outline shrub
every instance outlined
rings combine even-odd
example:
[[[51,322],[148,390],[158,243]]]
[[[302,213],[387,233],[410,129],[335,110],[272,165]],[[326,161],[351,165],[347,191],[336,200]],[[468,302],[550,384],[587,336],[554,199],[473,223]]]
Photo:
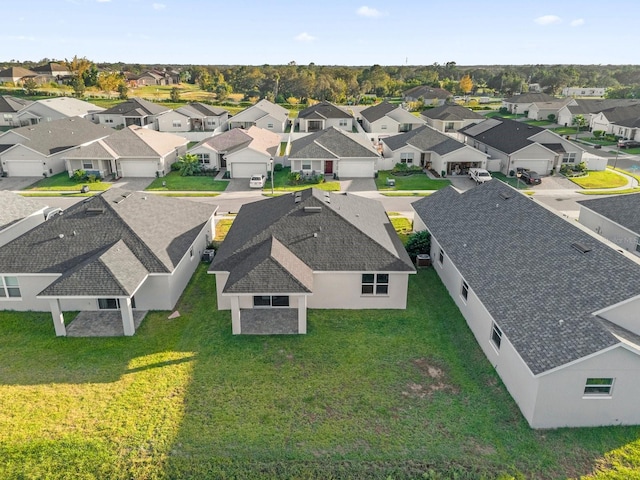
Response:
[[[411,259],[415,262],[417,254],[424,254],[430,252],[430,233],[426,230],[422,231],[416,232],[410,235],[407,241],[405,248]]]
[[[556,119],[556,115],[554,114],[549,114],[547,117],[548,120],[553,123]]]
[[[599,138],[604,135],[605,132],[602,130],[595,130],[594,129],[593,134],[595,138]]]
[[[100,182],[100,177],[94,174],[91,174],[87,176],[87,181],[90,183],[95,183]]]
[[[281,163],[276,163],[274,166],[274,170],[275,172],[279,172],[283,170],[284,167],[283,166]]]
[[[500,107],[499,112],[501,114],[508,114],[508,110],[507,107]]]
[[[177,162],[172,163],[170,169],[171,167],[171,171],[179,171],[181,168],[181,162],[179,161],[175,161]]]
[[[290,172],[288,176],[288,180],[289,184],[294,185],[296,185],[300,183],[301,178],[301,174],[298,172]]]
[[[84,181],[86,177],[86,171],[82,169],[79,169],[74,171],[72,176],[73,180],[78,182],[80,181]]]

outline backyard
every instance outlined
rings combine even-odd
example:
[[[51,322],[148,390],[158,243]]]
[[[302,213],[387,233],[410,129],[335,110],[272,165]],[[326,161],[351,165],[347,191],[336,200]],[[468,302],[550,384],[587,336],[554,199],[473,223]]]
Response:
[[[0,324],[0,403],[0,478],[74,478],[145,479],[216,478],[253,479],[292,478],[308,479],[495,478],[562,478],[593,474],[597,478],[640,478],[640,427],[620,427],[531,431],[480,349],[433,269],[423,269],[410,278],[408,310],[357,311],[319,310],[309,311],[309,334],[301,336],[232,337],[229,313],[216,311],[215,279],[200,266],[177,307],[181,317],[168,321],[168,312],[150,312],[134,338],[55,338],[49,313],[4,312]]]

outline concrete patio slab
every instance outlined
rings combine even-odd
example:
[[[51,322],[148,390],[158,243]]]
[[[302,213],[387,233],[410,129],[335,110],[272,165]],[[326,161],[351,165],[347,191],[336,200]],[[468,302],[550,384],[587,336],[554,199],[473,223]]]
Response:
[[[110,311],[101,310],[97,311],[84,311],[79,313],[76,317],[66,328],[67,336],[72,337],[105,337],[124,336],[121,314],[120,311]],[[148,312],[144,311],[134,310],[133,313],[135,329],[137,330]]]

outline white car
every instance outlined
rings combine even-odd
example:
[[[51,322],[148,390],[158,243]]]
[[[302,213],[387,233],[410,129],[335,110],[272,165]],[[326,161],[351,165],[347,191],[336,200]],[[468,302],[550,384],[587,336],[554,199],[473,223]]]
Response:
[[[484,169],[480,168],[470,168],[468,173],[470,178],[478,184],[483,183],[492,179],[492,177],[488,171]]]
[[[263,188],[266,182],[266,176],[262,174],[255,174],[251,176],[249,184],[250,188]]]

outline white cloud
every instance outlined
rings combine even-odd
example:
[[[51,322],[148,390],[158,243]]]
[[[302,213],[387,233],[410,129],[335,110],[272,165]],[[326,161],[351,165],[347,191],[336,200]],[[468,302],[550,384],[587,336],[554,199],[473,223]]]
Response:
[[[111,1],[112,0],[95,0],[99,3],[107,3]]]
[[[317,38],[311,35],[306,32],[301,33],[295,37],[294,36],[295,40],[305,42],[310,42],[316,40]]]
[[[384,14],[378,10],[374,8],[371,8],[367,6],[361,6],[356,12],[357,14],[361,16],[375,18],[380,17]]]
[[[537,24],[545,26],[547,25],[556,24],[561,22],[561,18],[555,15],[546,15],[539,17],[534,20]]]
[[[580,18],[579,19],[575,19],[570,22],[570,26],[575,27],[579,26],[584,25],[585,22],[584,19]]]
[[[166,5],[161,3],[153,3],[152,6],[154,10],[162,10],[166,8]]]

